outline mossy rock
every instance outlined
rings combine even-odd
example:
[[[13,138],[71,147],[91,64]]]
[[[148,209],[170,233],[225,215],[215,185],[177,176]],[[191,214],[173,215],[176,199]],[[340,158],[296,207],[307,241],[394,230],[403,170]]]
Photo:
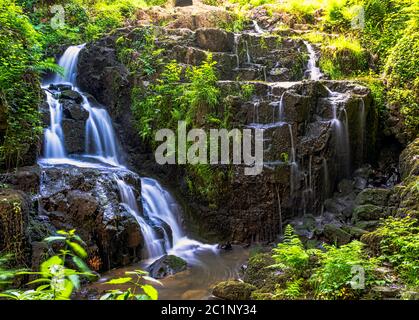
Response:
[[[391,193],[391,190],[387,189],[379,188],[368,188],[360,192],[356,198],[355,202],[359,205],[372,204],[372,205],[381,206],[386,206],[388,202],[389,197]]]
[[[339,245],[343,245],[349,243],[351,239],[351,235],[342,229],[332,224],[328,224],[324,226],[323,234],[330,242],[335,243]]]
[[[266,287],[265,288],[273,290],[275,286],[276,280],[274,270],[268,267],[276,263],[275,262],[270,253],[258,253],[251,257],[248,262],[247,268],[244,274],[244,281],[255,286],[258,288]]]
[[[160,279],[177,273],[186,270],[187,266],[186,261],[181,258],[174,255],[165,255],[154,262],[148,267],[148,271],[153,278]]]
[[[275,300],[274,295],[273,293],[265,292],[261,292],[258,290],[254,291],[253,291],[251,295],[251,300]]]
[[[368,221],[373,220],[378,220],[381,218],[387,217],[388,216],[388,212],[387,208],[382,207],[371,204],[366,204],[355,207],[353,213],[352,222],[355,223],[360,220],[364,220]]]
[[[367,231],[363,229],[359,228],[355,226],[346,226],[342,227],[343,230],[351,235],[351,236],[359,239],[363,234],[367,233]]]
[[[256,290],[256,287],[250,284],[240,281],[230,280],[228,281],[224,281],[219,283],[214,287],[213,291],[213,295],[219,298],[227,300],[249,300],[251,296],[252,292]]]

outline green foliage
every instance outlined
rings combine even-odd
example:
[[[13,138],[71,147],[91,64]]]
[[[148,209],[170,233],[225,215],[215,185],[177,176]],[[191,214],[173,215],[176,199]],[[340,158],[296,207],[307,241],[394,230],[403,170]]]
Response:
[[[381,225],[366,237],[371,239],[371,238],[375,237],[379,239],[380,255],[381,259],[391,262],[406,283],[411,286],[419,286],[419,262],[418,258],[419,254],[419,227],[417,219],[409,216],[402,218],[389,217],[382,221]]]
[[[0,297],[17,300],[65,300],[69,299],[74,291],[79,290],[82,277],[89,279],[97,279],[83,260],[88,256],[84,248],[85,244],[79,236],[75,234],[75,230],[71,230],[67,232],[62,230],[57,232],[57,235],[46,238],[44,241],[50,244],[53,244],[52,248],[60,248],[54,254],[41,264],[38,271],[19,271],[15,275],[34,275],[38,277],[26,284],[27,286],[38,285],[35,289],[24,290],[18,289],[9,289],[0,294]]]
[[[327,251],[321,255],[321,267],[316,270],[311,280],[315,288],[317,297],[323,299],[346,299],[355,297],[363,291],[359,289],[352,289],[351,282],[354,276],[352,269],[354,267],[361,267],[364,273],[365,277],[364,287],[366,288],[374,282],[373,271],[377,262],[373,259],[368,259],[363,252],[363,244],[358,241],[353,241],[348,244],[340,247],[330,246],[326,246]]]
[[[150,76],[156,73],[162,64],[163,62],[161,57],[163,50],[156,47],[155,42],[154,28],[141,28],[133,31],[130,38],[122,37],[118,38],[116,42],[118,53],[118,59],[125,64],[133,75],[140,76]]]
[[[273,253],[272,257],[275,259],[276,264],[271,267],[275,268],[279,268],[283,270],[290,270],[294,273],[299,274],[303,273],[307,268],[309,264],[309,260],[310,256],[306,251],[301,241],[295,233],[291,225],[287,225],[284,232],[284,239],[282,243],[278,243],[277,247],[273,249]]]
[[[46,69],[55,69],[50,60],[43,61],[39,32],[34,29],[29,20],[23,13],[20,7],[15,5],[13,1],[0,0],[0,24],[2,28],[0,35],[0,87],[0,117],[1,121],[0,128],[0,162],[2,166],[10,167],[18,165],[30,151],[31,147],[37,143],[42,131],[38,110],[38,106],[41,100],[39,78],[42,71]]]
[[[326,251],[322,251],[315,249],[306,249],[290,225],[286,225],[283,242],[278,244],[273,250],[272,256],[276,263],[269,268],[280,269],[284,274],[284,280],[278,284],[275,293],[276,298],[299,299],[309,297],[320,299],[345,299],[358,297],[368,289],[375,281],[373,271],[376,266],[376,260],[368,258],[363,250],[363,244],[358,241],[353,241],[346,245],[339,247],[324,245]],[[353,267],[362,268],[365,276],[364,288],[357,289],[351,286],[354,276]]]
[[[252,97],[255,92],[255,88],[253,84],[246,84],[246,83],[241,85],[241,95],[243,99],[243,100],[247,101],[248,100]]]
[[[107,293],[101,296],[100,300],[158,300],[158,292],[152,285],[144,283],[146,281],[150,281],[162,285],[159,281],[152,278],[147,275],[147,272],[140,270],[135,270],[133,271],[126,271],[125,274],[128,277],[123,277],[109,280],[104,284],[117,285],[130,285],[131,287],[124,291],[120,290],[121,289],[108,290]],[[141,293],[137,293],[137,290],[141,290]]]

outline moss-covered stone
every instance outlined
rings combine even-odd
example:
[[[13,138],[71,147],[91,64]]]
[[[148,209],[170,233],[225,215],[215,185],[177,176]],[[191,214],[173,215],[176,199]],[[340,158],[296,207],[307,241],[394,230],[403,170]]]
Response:
[[[358,205],[371,204],[379,206],[383,206],[387,205],[388,199],[390,195],[391,191],[392,190],[380,188],[368,188],[359,193],[355,200]]]
[[[270,269],[269,266],[273,265],[275,262],[270,253],[258,253],[251,257],[248,263],[247,268],[244,274],[244,281],[257,287],[257,288],[261,288],[265,287],[273,290],[275,286],[275,277],[273,269]]]
[[[29,214],[29,201],[24,193],[20,191],[12,189],[0,189],[0,252],[12,253],[14,257],[15,263],[19,264],[23,263],[25,259],[24,254],[26,236],[26,226]]]
[[[165,255],[151,264],[148,269],[151,276],[157,279],[160,279],[179,272],[186,270],[187,266],[186,261],[181,258],[174,255]]]
[[[342,229],[332,224],[326,224],[323,231],[325,237],[331,242],[336,244],[341,245],[349,243],[351,239],[351,235]]]
[[[214,287],[213,291],[213,295],[219,298],[227,300],[249,300],[253,291],[256,290],[256,287],[250,284],[244,282],[238,281],[233,281],[224,281],[219,283]]]
[[[385,207],[378,206],[371,204],[363,204],[365,205],[361,205],[354,208],[352,220],[355,223],[360,220],[364,220],[368,221],[373,220],[378,220],[387,216],[388,216],[388,211]]]

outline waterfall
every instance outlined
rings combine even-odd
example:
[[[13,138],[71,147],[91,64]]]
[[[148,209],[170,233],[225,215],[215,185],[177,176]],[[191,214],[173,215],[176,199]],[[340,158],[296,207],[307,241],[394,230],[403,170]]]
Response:
[[[119,162],[117,148],[117,143],[115,137],[116,136],[112,125],[112,121],[108,113],[105,109],[92,107],[87,98],[84,96],[83,106],[89,113],[89,117],[86,123],[86,140],[85,151],[87,155],[98,158],[103,162],[109,163],[115,165],[119,165]]]
[[[360,133],[360,151],[361,159],[359,160],[363,161],[364,157],[364,153],[365,135],[366,120],[365,107],[365,103],[363,99],[361,97],[360,99],[360,111],[359,115]]]
[[[236,62],[237,66],[236,67],[237,69],[240,68],[240,64],[239,49],[240,34],[236,33],[234,35],[234,51],[236,58]]]
[[[243,42],[245,43],[246,50],[247,64],[251,64],[251,62],[252,64],[250,55],[249,50],[248,43],[247,41]]]
[[[311,44],[306,41],[304,41],[304,43],[306,47],[309,54],[309,58],[307,68],[307,72],[309,72],[310,76],[310,80],[319,80],[322,76],[322,74],[320,70],[316,65],[316,61],[317,59],[316,54]]]
[[[284,91],[281,96],[280,98],[279,107],[279,122],[283,122],[285,121],[284,110],[284,101],[283,103],[284,96],[286,92],[287,91]]]
[[[216,245],[212,245],[204,244],[198,241],[188,238],[185,234],[179,220],[178,206],[168,191],[165,190],[156,180],[149,178],[141,178],[142,192],[141,192],[143,204],[144,212],[152,224],[163,229],[165,225],[171,228],[171,240],[165,231],[164,246],[166,253],[175,255],[183,258],[191,264],[199,264],[196,254],[204,250],[209,250],[215,253],[217,252]]]
[[[49,106],[50,118],[50,128],[45,129],[44,140],[45,147],[44,154],[45,158],[65,158],[66,154],[64,145],[64,141],[63,132],[61,124],[62,118],[62,107],[58,100],[53,97],[49,91],[45,91],[47,98],[47,102]]]
[[[181,226],[178,207],[171,195],[155,180],[148,178],[141,179],[142,190],[141,195],[144,211],[143,215],[138,204],[134,188],[117,175],[129,171],[120,164],[118,153],[118,145],[111,118],[104,107],[89,100],[86,94],[79,90],[76,85],[78,55],[84,45],[79,46],[70,46],[59,60],[59,65],[65,69],[65,77],[56,75],[51,82],[44,86],[51,115],[51,124],[45,131],[45,159],[38,160],[41,166],[46,165],[67,164],[82,167],[97,168],[101,170],[109,168],[101,165],[105,163],[114,166],[115,174],[110,176],[115,182],[120,196],[121,204],[136,220],[140,228],[144,241],[145,250],[149,259],[155,259],[165,254],[173,254],[183,258],[190,264],[200,264],[199,252],[204,251],[219,252],[215,245],[205,244],[187,237]],[[65,139],[61,124],[62,120],[62,106],[46,86],[64,82],[71,83],[73,90],[78,92],[83,98],[81,106],[90,113],[85,128],[86,136],[84,157],[80,160],[69,158],[66,154],[64,143]],[[45,171],[41,171],[41,190],[43,184],[42,180],[45,175]],[[99,160],[100,164],[89,161],[92,158]],[[57,157],[61,161],[54,161]]]
[[[252,22],[256,33],[263,34],[265,31],[259,26],[257,21],[255,20],[252,21]]]
[[[58,74],[54,76],[52,83],[61,83],[68,82],[75,86],[76,82],[78,57],[81,50],[84,48],[85,44],[74,46],[69,46],[60,59],[59,58],[58,65],[64,69],[64,77]]]
[[[164,250],[163,245],[161,239],[158,238],[156,233],[152,227],[146,223],[143,217],[140,216],[140,212],[138,207],[137,200],[135,196],[133,188],[123,181],[119,177],[115,176],[115,180],[117,183],[122,203],[122,204],[131,215],[135,218],[139,225],[143,236],[148,258],[158,258],[164,254]]]
[[[84,44],[76,46],[69,46],[57,63],[64,68],[64,77],[57,74],[49,84],[70,83],[75,91],[77,91],[83,98],[82,107],[89,112],[89,116],[86,122],[86,130],[85,156],[96,158],[100,161],[115,166],[119,166],[120,162],[118,154],[116,136],[114,132],[111,119],[107,111],[102,107],[96,107],[92,106],[85,94],[78,89],[76,85],[78,55],[85,45]],[[68,159],[68,163],[76,163],[67,157],[64,147],[64,136],[61,124],[62,116],[61,104],[51,93],[46,90],[47,98],[51,115],[51,124],[49,128],[45,130],[45,150],[44,157],[47,159],[57,158]]]
[[[330,100],[332,104],[333,117],[331,121],[334,130],[336,150],[336,156],[339,161],[341,177],[347,177],[350,173],[350,150],[349,137],[348,118],[345,110],[343,107],[342,111],[345,115],[345,124],[340,120],[337,114],[339,100],[342,98],[342,95],[336,92],[331,91],[328,89],[331,93]]]

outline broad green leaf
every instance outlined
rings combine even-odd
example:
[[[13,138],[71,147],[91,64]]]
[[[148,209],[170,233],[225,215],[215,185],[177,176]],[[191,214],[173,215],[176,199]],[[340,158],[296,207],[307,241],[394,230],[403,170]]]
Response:
[[[133,280],[132,279],[131,277],[121,277],[123,278],[119,278],[113,279],[109,281],[105,282],[105,284],[122,284],[127,283]]]
[[[91,272],[90,268],[87,265],[82,259],[77,256],[73,256],[72,259],[76,266],[82,271],[87,272]]]
[[[146,284],[141,286],[145,293],[146,294],[153,300],[157,300],[158,298],[158,292],[153,286],[149,285]]]
[[[68,277],[69,279],[72,283],[75,289],[78,290],[80,289],[80,280],[78,275],[72,274],[74,275],[69,275]]]
[[[83,247],[77,243],[76,242],[66,241],[66,242],[75,253],[80,257],[84,259],[87,258],[87,254]]]
[[[60,257],[56,256],[53,256],[41,264],[40,271],[41,269],[42,274],[46,277],[51,274],[51,267],[55,266],[56,265],[63,265],[63,261]]]

